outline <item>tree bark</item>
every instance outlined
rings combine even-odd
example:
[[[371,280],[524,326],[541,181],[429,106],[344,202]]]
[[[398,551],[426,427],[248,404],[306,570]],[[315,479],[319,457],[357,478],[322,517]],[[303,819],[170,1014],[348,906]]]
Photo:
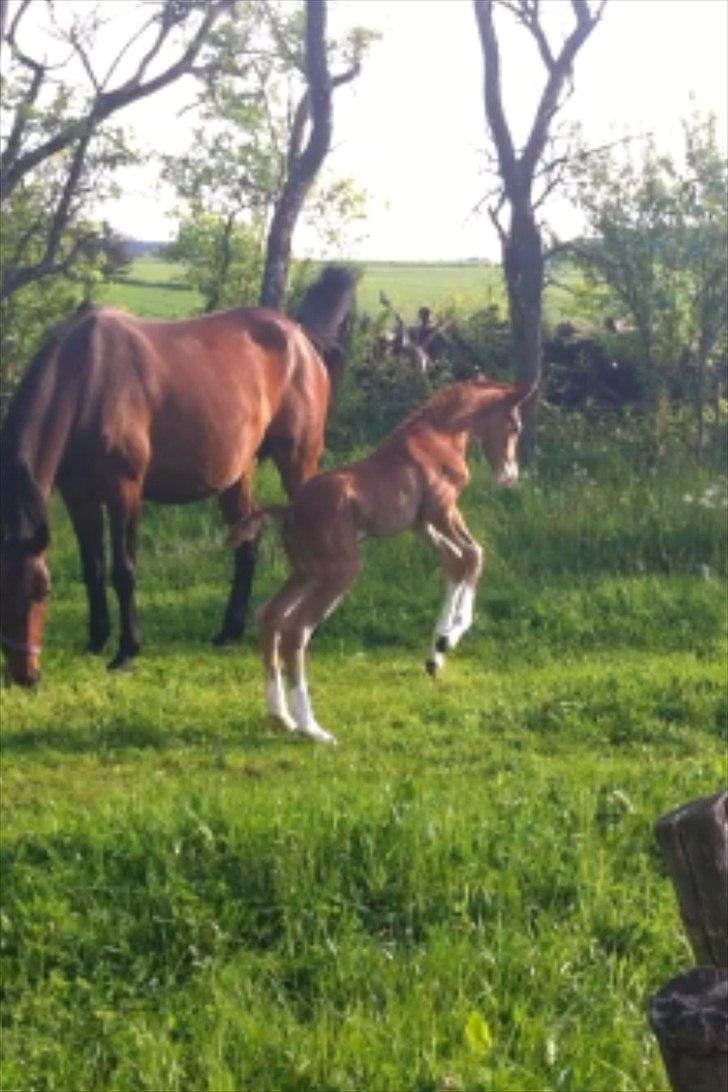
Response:
[[[295,226],[309,190],[330,148],[332,129],[332,81],[329,73],[326,52],[326,0],[306,0],[306,75],[308,86],[307,94],[311,125],[308,142],[302,152],[298,146],[302,139],[302,125],[294,126],[289,147],[288,173],[275,207],[267,238],[265,263],[260,294],[260,305],[283,310]]]
[[[540,21],[538,4],[520,1],[506,5],[535,39],[547,76],[525,147],[517,154],[503,105],[500,71],[500,52],[493,19],[494,0],[473,0],[484,61],[484,100],[486,120],[495,148],[502,187],[501,204],[508,203],[511,218],[505,230],[498,219],[498,210],[490,210],[501,241],[517,376],[518,381],[538,382],[542,361],[542,328],[543,258],[541,232],[537,221],[533,196],[533,183],[566,80],[570,77],[575,56],[600,18],[605,0],[592,13],[586,0],[571,0],[576,25],[557,53],[552,52]],[[523,428],[520,444],[520,455],[526,463],[534,455],[537,402],[535,396],[524,405]]]

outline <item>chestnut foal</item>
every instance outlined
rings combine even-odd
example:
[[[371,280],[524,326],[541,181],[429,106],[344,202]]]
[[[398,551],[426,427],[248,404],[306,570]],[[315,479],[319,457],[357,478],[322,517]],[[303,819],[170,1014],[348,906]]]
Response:
[[[445,653],[454,648],[472,624],[474,596],[482,565],[482,548],[472,539],[456,501],[469,478],[465,455],[470,437],[478,438],[500,485],[514,484],[518,477],[516,451],[520,425],[519,406],[534,390],[529,384],[501,384],[482,376],[443,388],[398,427],[366,459],[313,477],[300,487],[290,505],[265,508],[234,525],[229,535],[232,546],[255,539],[267,517],[284,517],[283,538],[292,573],[283,586],[260,610],[268,712],[273,726],[323,742],[335,742],[334,737],[317,723],[309,699],[305,673],[305,652],[311,633],[336,606],[354,580],[360,567],[358,542],[366,536],[385,537],[412,527],[422,533],[439,551],[447,588],[425,667],[433,674],[443,665]],[[290,688],[290,705],[285,698],[283,671]]]

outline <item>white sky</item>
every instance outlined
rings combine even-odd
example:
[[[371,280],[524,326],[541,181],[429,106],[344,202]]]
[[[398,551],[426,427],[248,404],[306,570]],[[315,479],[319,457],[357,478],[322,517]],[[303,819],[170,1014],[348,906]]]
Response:
[[[329,31],[336,35],[354,24],[378,29],[383,37],[371,47],[359,79],[335,92],[334,145],[327,164],[330,175],[350,175],[368,194],[368,219],[360,233],[367,236],[348,257],[421,260],[497,255],[498,247],[487,215],[468,215],[488,186],[483,174],[486,135],[482,97],[482,57],[471,0],[329,0]],[[575,60],[575,91],[563,116],[581,121],[594,146],[629,132],[654,132],[659,147],[675,151],[680,147],[680,122],[691,110],[691,95],[700,111],[714,110],[725,135],[728,109],[728,3],[724,0],[610,0],[602,20]],[[504,11],[496,16],[503,31],[501,57],[507,107],[518,139],[523,137],[545,75],[542,64],[525,31],[513,26]],[[147,166],[122,177],[126,197],[104,213],[116,227],[139,239],[170,238],[174,225],[167,215],[173,196],[155,185],[159,169]],[[190,120],[175,116],[193,92],[188,80],[117,114],[118,121],[133,128],[143,148],[172,152],[183,147]],[[556,25],[570,16],[570,6],[563,0],[545,0],[546,15]],[[553,209],[553,223],[563,235],[576,226],[567,209]],[[316,251],[315,238],[297,236],[297,250]]]

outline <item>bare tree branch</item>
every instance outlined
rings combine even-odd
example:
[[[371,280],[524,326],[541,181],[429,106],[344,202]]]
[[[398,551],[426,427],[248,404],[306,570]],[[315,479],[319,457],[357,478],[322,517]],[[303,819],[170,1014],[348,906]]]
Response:
[[[134,76],[118,87],[96,95],[85,115],[67,123],[52,137],[24,153],[16,154],[12,161],[5,155],[0,175],[0,200],[5,201],[23,177],[44,161],[75,142],[90,124],[94,130],[111,115],[124,107],[165,87],[190,70],[212,26],[221,15],[232,8],[233,0],[214,0],[204,11],[203,19],[192,39],[177,59],[159,74],[145,82],[143,76],[155,53],[148,51]],[[168,31],[156,37],[156,51],[160,49]]]

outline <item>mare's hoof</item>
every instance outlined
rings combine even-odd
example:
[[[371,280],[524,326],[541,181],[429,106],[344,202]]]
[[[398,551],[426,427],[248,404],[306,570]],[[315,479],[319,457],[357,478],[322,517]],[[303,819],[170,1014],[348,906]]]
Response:
[[[108,671],[131,672],[133,668],[133,656],[127,653],[118,653],[107,665]]]
[[[104,637],[94,638],[89,639],[86,647],[86,651],[92,654],[97,655],[103,651],[108,639],[108,635]]]
[[[237,633],[231,633],[222,631],[213,636],[211,643],[216,647],[227,647],[239,641],[242,636],[242,631]]]

